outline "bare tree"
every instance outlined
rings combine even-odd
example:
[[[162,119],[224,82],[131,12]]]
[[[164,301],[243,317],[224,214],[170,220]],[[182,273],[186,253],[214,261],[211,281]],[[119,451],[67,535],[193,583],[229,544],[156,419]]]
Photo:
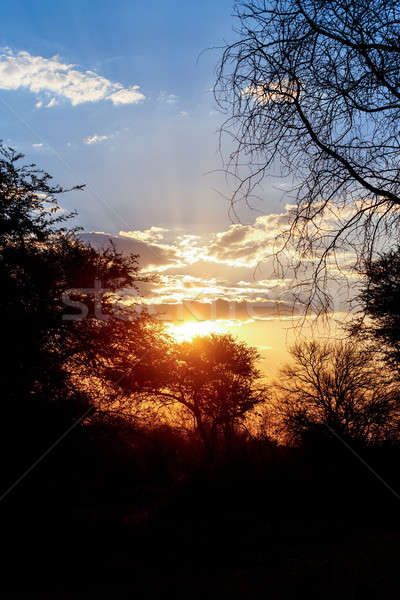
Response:
[[[225,47],[217,72],[215,95],[219,106],[229,115],[220,132],[233,137],[234,149],[227,159],[226,168],[239,180],[231,202],[248,200],[264,177],[280,167],[282,176],[292,178],[295,201],[287,229],[283,231],[278,247],[295,249],[293,267],[304,267],[303,284],[307,272],[311,274],[307,308],[330,305],[326,287],[329,272],[349,268],[349,254],[346,262],[343,253],[354,253],[354,262],[373,254],[379,234],[399,234],[400,182],[399,171],[400,149],[399,123],[400,111],[400,5],[397,0],[251,0],[237,4],[236,15],[240,23],[239,40]]]
[[[341,342],[319,343],[311,341],[297,343],[291,349],[293,362],[282,368],[279,381],[276,385],[278,395],[274,411],[280,420],[281,432],[292,441],[299,441],[309,431],[322,426],[345,438],[368,443],[376,442],[395,435],[398,427],[398,387],[392,383],[387,373],[375,361],[372,353],[350,342]]]

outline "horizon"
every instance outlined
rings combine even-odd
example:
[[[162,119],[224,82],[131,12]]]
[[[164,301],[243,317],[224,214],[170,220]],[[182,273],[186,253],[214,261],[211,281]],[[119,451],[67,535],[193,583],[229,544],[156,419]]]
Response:
[[[137,0],[5,0],[0,31],[0,305],[3,324],[0,519],[3,542],[1,598],[89,599],[113,598],[258,599],[393,600],[398,598],[400,470],[400,187],[400,0],[166,0],[150,3]]]
[[[107,2],[98,2],[95,15],[79,2],[59,2],[56,9],[48,2],[29,2],[30,11],[21,11],[16,4],[7,4],[0,42],[0,124],[5,142],[50,173],[60,185],[86,184],[86,190],[64,195],[60,204],[65,211],[77,210],[76,225],[85,230],[84,239],[98,247],[105,244],[109,233],[125,251],[138,252],[143,275],[158,275],[158,283],[142,288],[145,302],[168,312],[173,304],[192,304],[196,316],[196,304],[229,301],[235,314],[246,303],[248,315],[232,318],[225,314],[207,326],[207,332],[229,332],[262,351],[264,372],[276,372],[277,365],[287,359],[286,346],[293,338],[288,317],[293,307],[290,291],[291,276],[279,277],[273,265],[274,240],[288,221],[291,207],[287,180],[268,178],[252,208],[240,204],[232,213],[229,201],[234,189],[232,181],[226,181],[218,149],[218,131],[224,120],[213,99],[212,88],[218,49],[227,38],[232,38],[234,23],[231,0],[224,0],[217,5],[209,0],[191,7],[190,16],[182,0],[145,7],[141,2],[120,1],[111,14]],[[200,318],[188,315],[193,333]],[[202,316],[196,332],[205,332]],[[157,39],[161,51],[155,54],[153,40]],[[38,36],[38,26],[46,35]],[[145,32],[151,26],[151,37]]]

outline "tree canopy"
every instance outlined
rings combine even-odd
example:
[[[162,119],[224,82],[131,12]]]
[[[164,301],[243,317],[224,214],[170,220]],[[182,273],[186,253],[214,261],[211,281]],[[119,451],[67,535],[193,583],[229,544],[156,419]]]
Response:
[[[194,430],[209,454],[213,453],[219,444],[229,448],[237,432],[243,427],[248,413],[267,398],[266,388],[261,379],[261,374],[255,365],[259,357],[257,351],[229,335],[213,335],[195,338],[192,342],[177,343],[160,330],[151,341],[151,331],[142,337],[137,335],[137,323],[133,323],[131,329],[122,330],[118,342],[115,334],[117,330],[110,331],[112,343],[106,345],[108,351],[101,364],[96,366],[96,372],[114,379],[116,373],[121,373],[121,379],[117,381],[105,412],[134,416],[140,404],[157,410],[169,407],[178,419],[189,420],[189,430]]]
[[[50,176],[32,164],[24,164],[22,155],[7,147],[0,146],[0,272],[3,357],[2,362],[2,396],[3,400],[2,443],[17,455],[16,449],[29,448],[30,453],[52,442],[59,431],[63,431],[86,411],[91,402],[91,397],[75,384],[74,375],[88,367],[96,338],[90,333],[96,320],[93,313],[96,301],[92,292],[97,278],[108,292],[100,300],[103,312],[112,314],[110,296],[123,286],[134,286],[138,269],[136,256],[123,256],[112,247],[99,252],[80,240],[76,229],[67,225],[71,216],[60,209],[56,198],[68,190],[53,184]],[[81,314],[78,308],[67,305],[66,298],[84,303],[88,311],[88,319],[75,320]]]
[[[379,255],[375,260],[365,261],[360,268],[360,273],[363,278],[360,292],[357,298],[360,308],[361,316],[354,318],[349,327],[349,332],[361,339],[369,339],[379,354],[381,354],[394,372],[398,371],[400,363],[400,247]]]
[[[121,417],[132,423],[138,407],[147,402],[157,409],[173,404],[187,415],[199,437],[210,452],[223,438],[228,445],[250,410],[265,399],[265,388],[259,383],[261,376],[256,366],[258,355],[256,350],[228,336],[213,336],[179,344],[167,335],[161,322],[151,318],[145,311],[136,312],[135,307],[118,304],[118,290],[124,287],[134,287],[140,278],[137,257],[121,255],[112,245],[104,250],[97,250],[81,241],[76,230],[67,226],[71,216],[58,209],[57,195],[68,191],[51,183],[51,177],[33,165],[20,164],[23,156],[3,146],[0,164],[0,279],[2,294],[0,301],[3,319],[3,345],[8,350],[2,366],[7,377],[3,387],[9,421],[22,411],[32,416],[23,421],[29,430],[37,420],[52,435],[54,427],[49,422],[50,406],[57,407],[55,414],[62,417],[60,427],[64,428],[92,407],[99,419]],[[96,290],[96,281],[100,282],[101,290]],[[28,436],[25,429],[20,435]]]

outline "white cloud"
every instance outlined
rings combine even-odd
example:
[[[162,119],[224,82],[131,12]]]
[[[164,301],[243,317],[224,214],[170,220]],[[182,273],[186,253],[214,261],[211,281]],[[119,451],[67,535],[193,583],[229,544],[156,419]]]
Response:
[[[58,104],[58,103],[55,97],[53,97],[48,103],[46,106],[46,108],[50,108]]]
[[[121,104],[135,104],[146,97],[142,93],[138,91],[140,86],[134,85],[130,88],[123,88],[119,89],[106,97],[110,100],[116,105]],[[115,86],[119,86],[121,84],[111,84]]]
[[[175,94],[170,93],[169,95],[166,91],[161,91],[158,96],[158,100],[159,102],[163,102],[167,104],[172,105],[176,104],[178,100],[178,96]]]
[[[142,230],[124,231],[120,231],[120,236],[127,237],[138,240],[149,242],[157,242],[163,240],[165,233],[170,230],[164,228],[153,226],[146,230]]]
[[[245,267],[254,268],[261,263],[270,258],[273,251],[277,249],[277,242],[279,234],[288,226],[292,206],[286,205],[284,213],[274,213],[267,215],[257,217],[252,225],[236,224],[232,224],[227,230],[215,234],[211,242],[205,249],[206,253],[203,255],[206,260],[214,261],[237,267]]]
[[[166,103],[169,104],[176,104],[178,99],[178,96],[174,94],[169,94],[166,99]]]
[[[284,78],[278,82],[269,82],[259,83],[255,85],[248,86],[242,93],[254,97],[257,102],[262,104],[266,104],[270,102],[292,102],[299,93],[296,82]]]
[[[36,94],[42,93],[51,94],[70,101],[73,106],[87,102],[97,102],[103,100],[110,100],[114,105],[127,104],[136,104],[145,99],[137,84],[126,88],[120,83],[111,81],[92,71],[79,70],[76,65],[63,63],[58,56],[47,58],[39,56],[32,56],[29,52],[23,51],[15,53],[6,48],[0,55],[0,89],[7,90],[16,90],[20,88],[25,88]],[[54,96],[46,106],[53,107],[57,100]],[[39,108],[43,105],[40,99],[35,105]]]
[[[35,143],[31,145],[33,146],[32,147],[36,148],[40,148],[43,147],[43,143]]]
[[[190,234],[181,229],[167,229],[155,226],[149,228],[129,231],[120,231],[118,236],[98,233],[81,234],[83,239],[99,247],[108,245],[110,237],[118,250],[125,253],[133,252],[139,256],[139,265],[143,275],[156,275],[140,285],[141,301],[164,320],[197,319],[203,320],[228,319],[243,323],[260,320],[291,319],[296,311],[295,296],[299,305],[308,301],[310,293],[306,284],[300,291],[296,286],[296,274],[289,264],[293,254],[280,256],[285,275],[280,276],[276,270],[273,255],[279,244],[279,236],[291,221],[293,206],[288,204],[281,212],[258,216],[252,224],[232,224],[224,230],[200,235]],[[351,257],[336,255],[334,264],[328,263],[329,284],[333,294],[335,311],[342,310],[347,301],[347,283],[355,284],[351,267]],[[130,292],[128,288],[126,302],[130,303]],[[308,270],[311,264],[304,262],[304,268]],[[266,346],[260,349],[267,350]]]
[[[89,145],[94,144],[100,143],[109,139],[109,136],[105,135],[98,135],[96,134],[92,136],[88,136],[88,137],[84,139],[84,142]]]

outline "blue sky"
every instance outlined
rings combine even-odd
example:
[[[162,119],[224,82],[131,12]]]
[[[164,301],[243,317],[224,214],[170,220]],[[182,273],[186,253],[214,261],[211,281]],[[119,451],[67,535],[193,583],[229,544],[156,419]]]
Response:
[[[92,71],[112,82],[117,82],[126,88],[137,84],[146,98],[138,104],[115,105],[106,100],[72,105],[70,101],[45,90],[35,93],[22,86],[11,90],[0,90],[0,118],[1,136],[53,174],[60,183],[87,183],[88,192],[64,201],[67,206],[79,209],[81,223],[86,229],[117,232],[121,229],[173,225],[192,229],[212,230],[229,222],[226,203],[217,192],[230,193],[221,176],[207,173],[221,167],[216,131],[223,118],[216,112],[211,90],[218,51],[205,51],[233,37],[233,0],[190,2],[173,0],[146,2],[131,0],[106,1],[102,0],[20,1],[5,2],[2,8],[0,47],[9,49],[15,55],[22,50],[34,57],[49,59],[57,55],[63,64],[72,64],[81,72]],[[97,140],[89,145],[83,141],[91,138]],[[53,97],[54,105],[46,108]]]
[[[158,282],[141,292],[147,304],[167,309],[190,302],[196,310],[210,307],[213,302],[219,303],[216,331],[229,331],[258,346],[271,367],[285,350],[284,328],[291,305],[286,293],[288,281],[277,281],[270,258],[279,228],[288,224],[287,200],[267,182],[260,192],[263,199],[258,211],[240,210],[241,223],[231,224],[226,197],[232,192],[222,173],[214,172],[222,167],[218,151],[218,129],[224,117],[217,112],[211,90],[220,51],[205,51],[234,39],[233,0],[180,1],[92,0],[10,0],[3,3],[0,31],[0,137],[53,175],[61,185],[87,184],[86,191],[63,196],[63,208],[79,210],[78,222],[88,233],[86,239],[94,244],[107,244],[110,234],[122,249],[139,253],[142,270],[159,276]]]

